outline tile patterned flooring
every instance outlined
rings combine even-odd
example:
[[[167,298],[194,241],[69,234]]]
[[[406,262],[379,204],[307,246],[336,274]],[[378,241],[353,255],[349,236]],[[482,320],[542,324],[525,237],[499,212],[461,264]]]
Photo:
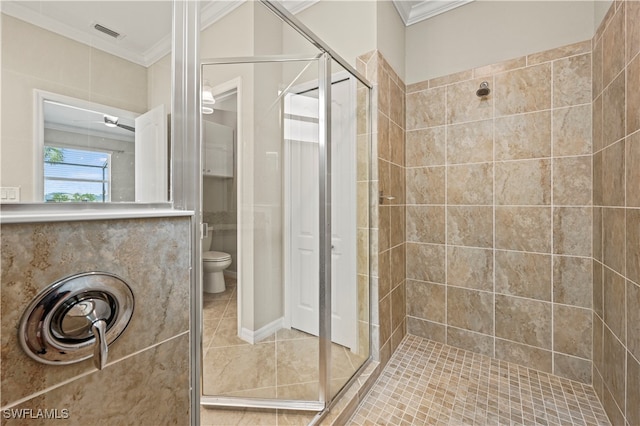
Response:
[[[224,293],[204,295],[203,304],[203,390],[205,395],[217,395],[266,398],[318,400],[318,341],[317,337],[292,329],[283,329],[253,345],[244,341],[237,336],[237,288],[235,280],[226,277],[227,289]],[[337,391],[344,385],[365,359],[338,345],[332,347],[332,390]]]
[[[357,409],[350,421],[350,425],[548,425],[610,425],[607,417],[592,387],[545,373],[414,336],[408,335],[394,354],[374,385]]]

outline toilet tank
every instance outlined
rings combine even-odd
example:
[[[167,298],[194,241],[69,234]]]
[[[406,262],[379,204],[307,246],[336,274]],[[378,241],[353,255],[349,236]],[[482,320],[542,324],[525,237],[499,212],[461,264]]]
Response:
[[[202,250],[203,252],[208,251],[210,251],[212,243],[213,233],[213,229],[209,225],[208,229],[207,234],[208,235],[203,238],[202,243]]]

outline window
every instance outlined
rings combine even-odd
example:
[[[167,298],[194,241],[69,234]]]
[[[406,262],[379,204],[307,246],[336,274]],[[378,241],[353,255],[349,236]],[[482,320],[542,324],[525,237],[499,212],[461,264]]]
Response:
[[[107,152],[83,150],[51,146],[44,146],[44,202],[110,202],[110,189],[111,175],[110,171],[111,159],[111,153]]]

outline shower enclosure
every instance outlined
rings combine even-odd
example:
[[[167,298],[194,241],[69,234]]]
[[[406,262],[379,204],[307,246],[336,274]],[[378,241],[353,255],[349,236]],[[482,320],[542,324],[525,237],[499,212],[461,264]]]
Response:
[[[224,294],[196,293],[202,297],[201,370],[202,406],[258,407],[323,411],[370,358],[369,234],[370,158],[370,84],[354,69],[335,54],[281,6],[266,2],[247,2],[200,33],[201,57],[201,81],[207,81],[215,95],[234,89],[237,93],[237,144],[236,161],[238,255],[237,260],[237,284],[229,283]],[[233,41],[222,47],[218,41],[222,35]],[[243,37],[252,39],[242,47]],[[239,51],[243,56],[228,55]],[[241,37],[228,33],[235,30]]]

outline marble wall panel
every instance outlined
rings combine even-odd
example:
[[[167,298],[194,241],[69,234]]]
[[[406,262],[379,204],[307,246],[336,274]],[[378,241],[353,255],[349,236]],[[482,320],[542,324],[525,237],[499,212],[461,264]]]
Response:
[[[2,361],[2,406],[11,406],[12,402],[38,394],[36,402],[58,401],[74,405],[86,401],[88,405],[104,403],[103,397],[97,399],[84,381],[110,380],[115,384],[123,374],[139,374],[129,370],[126,365],[140,363],[151,369],[158,369],[158,380],[176,389],[177,394],[184,393],[176,402],[177,412],[188,413],[188,376],[177,368],[163,373],[164,363],[179,362],[188,368],[188,338],[176,338],[189,331],[190,218],[167,219],[147,219],[2,225]],[[91,360],[64,366],[50,366],[33,361],[21,349],[16,333],[22,313],[37,293],[51,283],[73,274],[90,271],[102,271],[116,274],[129,283],[135,297],[135,308],[131,321],[120,338],[110,346],[108,366],[105,370],[96,372]],[[134,409],[136,399],[132,395],[157,401],[163,391],[161,386],[148,387],[143,381],[131,378],[122,383],[122,392],[109,393],[107,401],[122,410],[116,416],[136,415],[144,411],[145,403]],[[72,389],[76,396],[73,402],[54,389]],[[157,358],[154,351],[161,351],[171,348],[169,358]],[[154,349],[149,348],[171,338],[172,344],[164,343]],[[81,406],[77,405],[76,415],[81,416]],[[141,367],[140,373],[146,375],[148,370]],[[181,358],[176,354],[182,350]]]

